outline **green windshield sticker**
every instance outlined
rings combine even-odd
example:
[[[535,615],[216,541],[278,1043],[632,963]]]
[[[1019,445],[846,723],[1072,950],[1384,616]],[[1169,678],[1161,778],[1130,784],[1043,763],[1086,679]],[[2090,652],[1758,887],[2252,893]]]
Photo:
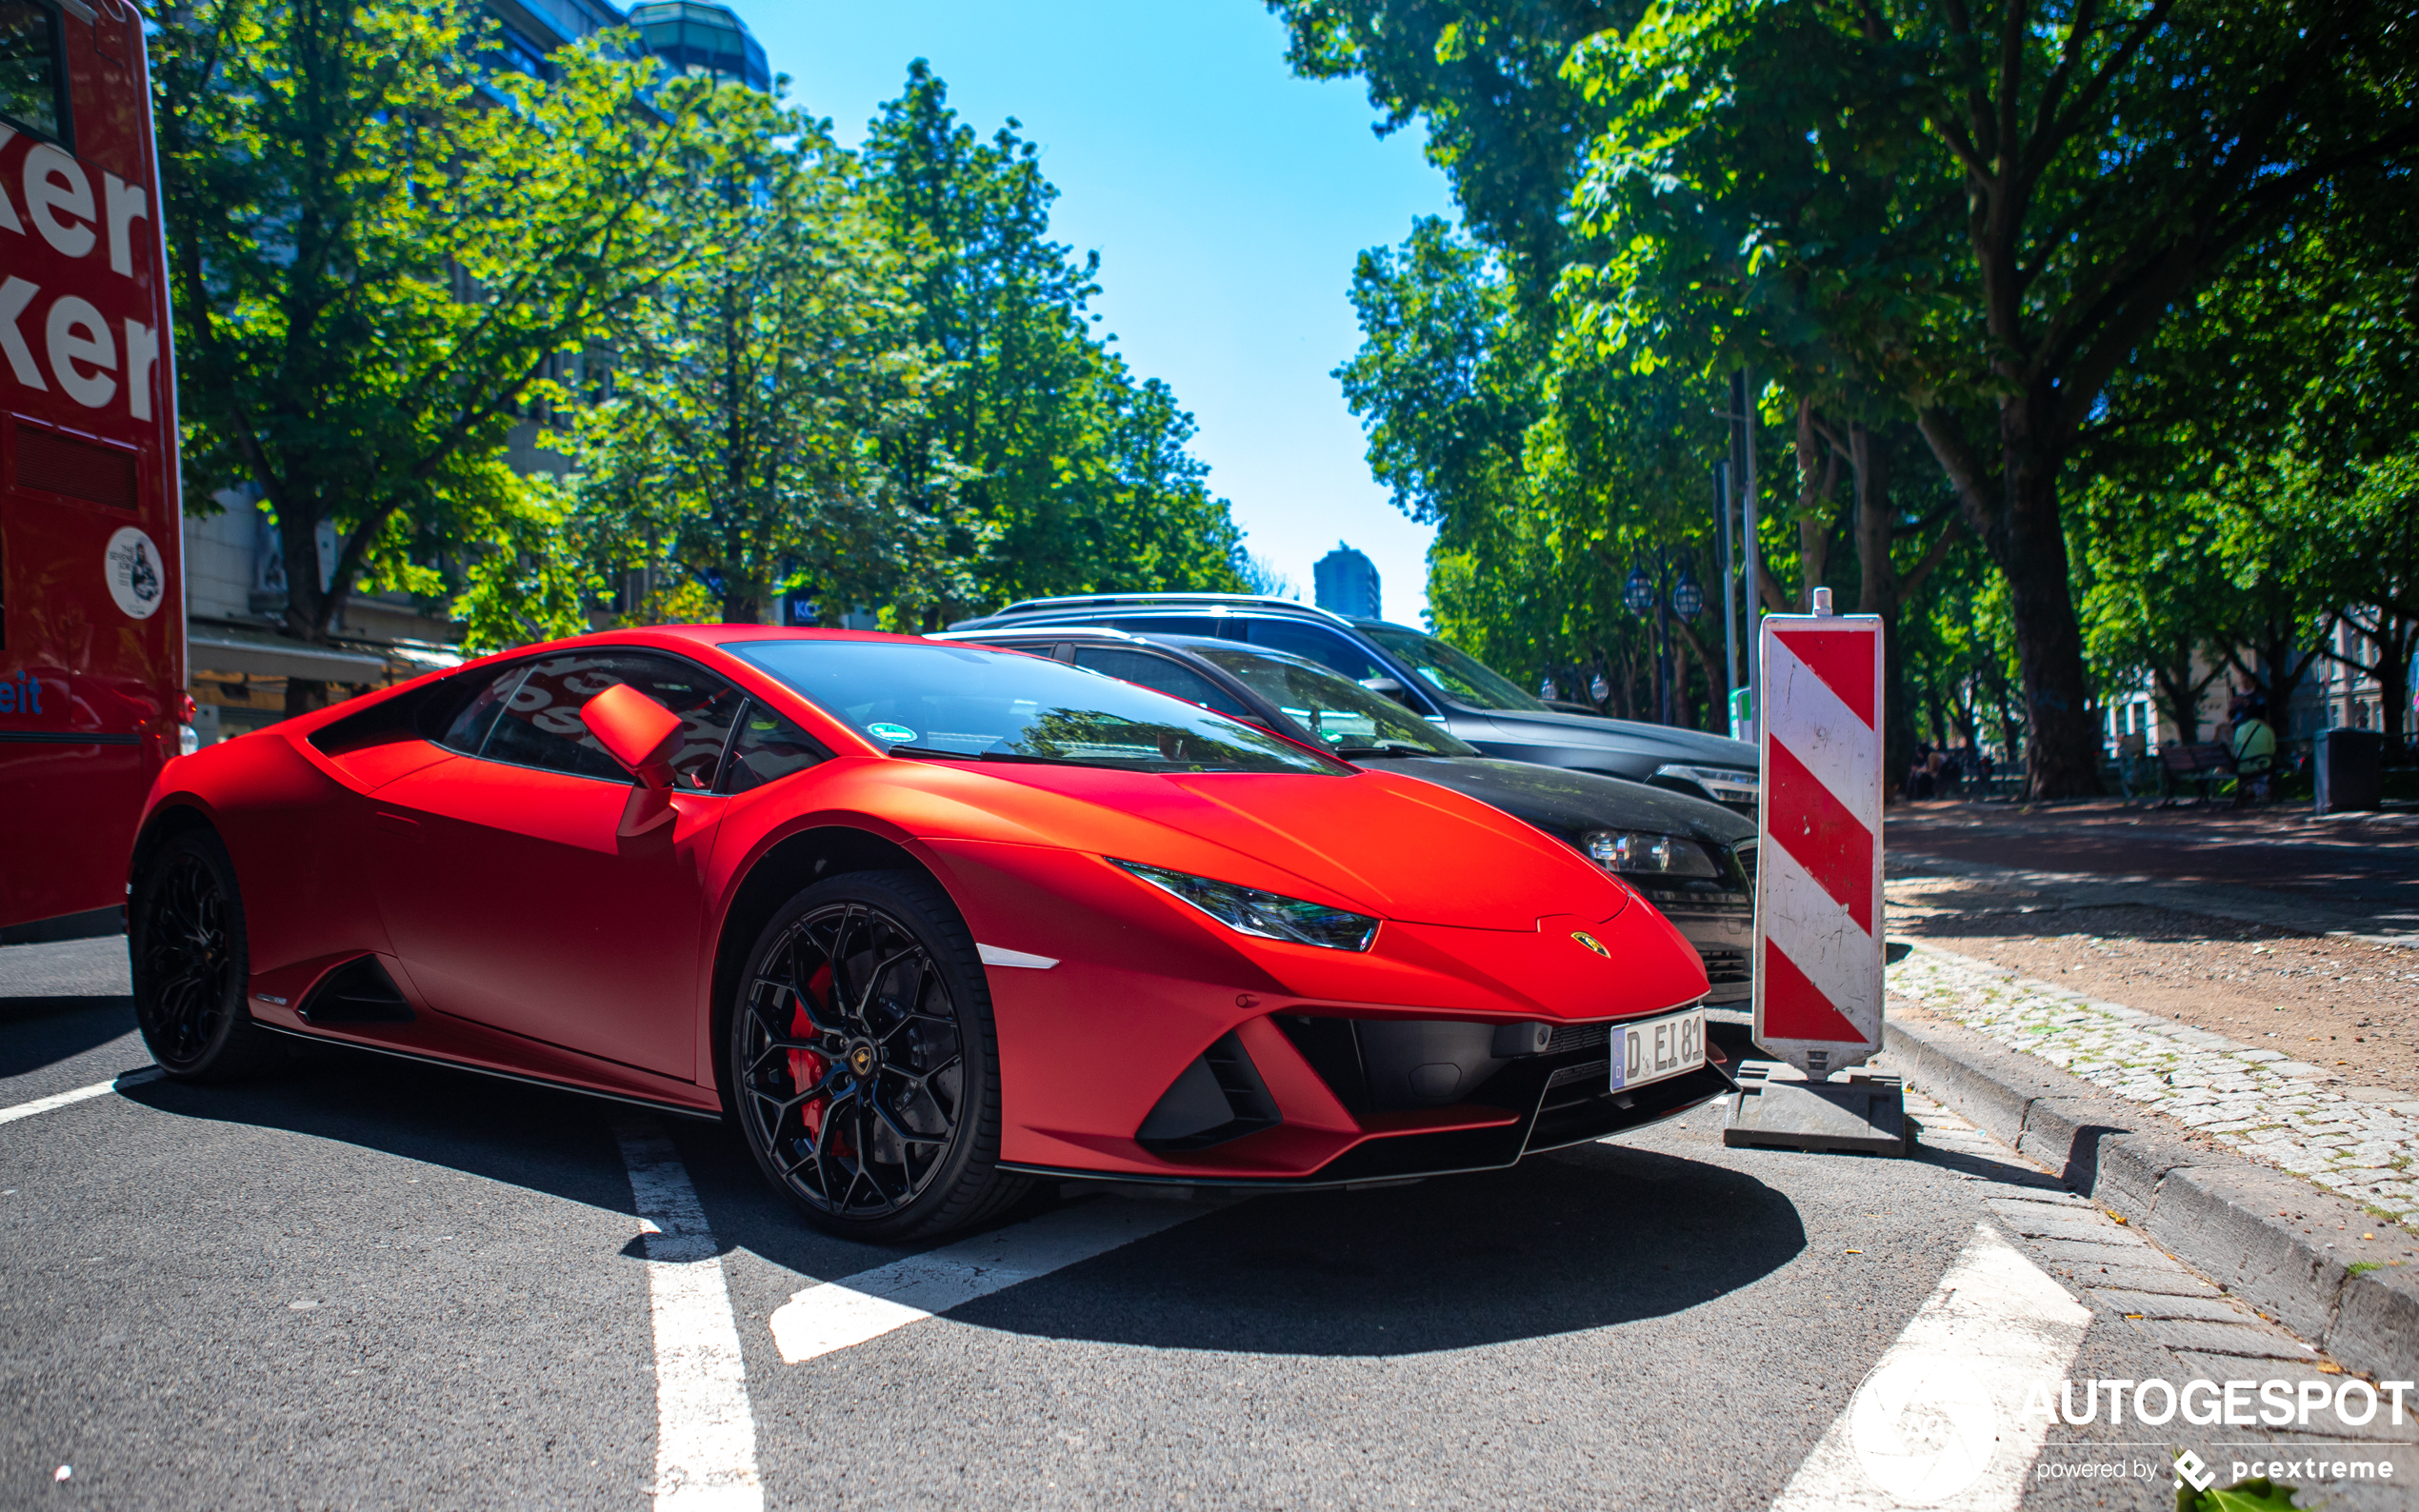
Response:
[[[887,741],[896,743],[912,742],[916,737],[916,731],[907,726],[892,723],[877,722],[866,726],[870,733]]]

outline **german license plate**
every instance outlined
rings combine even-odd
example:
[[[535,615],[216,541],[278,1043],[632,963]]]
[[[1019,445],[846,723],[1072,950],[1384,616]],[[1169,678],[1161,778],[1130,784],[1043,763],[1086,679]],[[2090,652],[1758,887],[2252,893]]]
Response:
[[[1706,1064],[1705,1015],[1699,1008],[1659,1018],[1612,1025],[1610,1088],[1616,1092],[1675,1077]]]

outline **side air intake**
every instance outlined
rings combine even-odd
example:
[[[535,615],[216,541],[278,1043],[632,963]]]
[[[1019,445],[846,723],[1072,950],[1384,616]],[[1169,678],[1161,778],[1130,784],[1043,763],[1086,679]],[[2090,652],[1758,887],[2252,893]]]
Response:
[[[363,956],[334,970],[322,980],[298,1011],[303,1019],[313,1025],[411,1022],[415,1017],[413,1009],[375,956]]]
[[[1276,1104],[1237,1036],[1229,1031],[1187,1066],[1155,1105],[1136,1134],[1137,1143],[1155,1153],[1172,1153],[1203,1149],[1235,1140],[1280,1122]]]

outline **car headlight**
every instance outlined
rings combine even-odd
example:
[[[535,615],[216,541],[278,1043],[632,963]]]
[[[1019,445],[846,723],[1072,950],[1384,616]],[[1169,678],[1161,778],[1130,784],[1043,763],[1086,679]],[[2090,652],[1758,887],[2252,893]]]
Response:
[[[1760,797],[1760,774],[1752,770],[1675,764],[1658,766],[1653,775],[1655,779],[1674,779],[1696,786],[1717,802],[1755,804]]]
[[[1589,856],[1609,870],[1625,875],[1656,875],[1671,877],[1715,877],[1721,874],[1709,851],[1694,843],[1678,837],[1649,832],[1591,831],[1584,836],[1583,846]]]
[[[1341,950],[1365,951],[1371,945],[1380,920],[1319,904],[1111,857],[1111,863],[1176,897],[1237,931],[1254,936]]]

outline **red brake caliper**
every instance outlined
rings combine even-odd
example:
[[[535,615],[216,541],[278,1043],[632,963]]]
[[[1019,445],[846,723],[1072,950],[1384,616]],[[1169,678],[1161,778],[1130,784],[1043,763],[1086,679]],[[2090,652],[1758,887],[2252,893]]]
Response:
[[[819,1084],[830,1065],[826,1058],[811,1050],[792,1050],[787,1053],[793,1086],[802,1090]],[[807,1104],[801,1114],[810,1138],[820,1142],[829,1098],[820,1098]],[[827,1005],[832,970],[828,963],[819,968],[807,985],[817,1008]],[[813,1040],[819,1033],[803,1001],[794,1011],[790,1033],[793,1038]]]

